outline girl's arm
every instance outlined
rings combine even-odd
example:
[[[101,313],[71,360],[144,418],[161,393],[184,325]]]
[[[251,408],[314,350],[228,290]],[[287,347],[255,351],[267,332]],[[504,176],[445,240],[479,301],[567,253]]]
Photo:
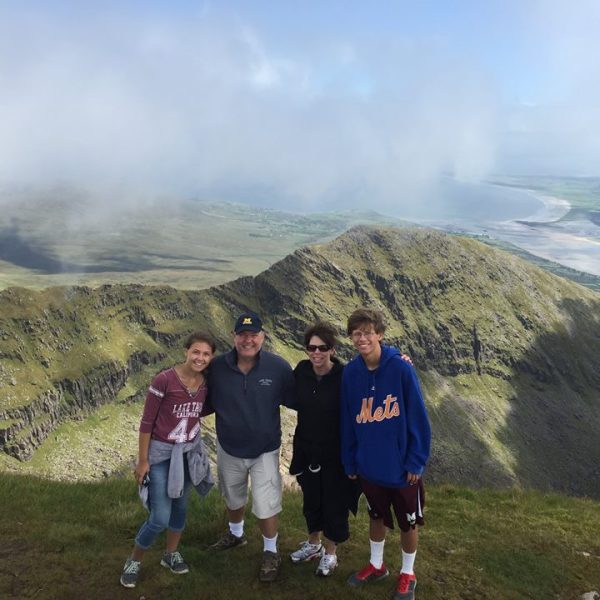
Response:
[[[151,437],[151,433],[140,432],[139,434],[138,451],[138,460],[134,471],[134,475],[139,485],[141,485],[145,475],[149,472],[150,468],[148,458],[149,448]]]
[[[167,392],[167,381],[164,372],[156,376],[150,384],[146,398],[142,417],[139,429],[138,452],[138,459],[137,464],[134,470],[134,476],[137,482],[141,485],[145,476],[148,472],[150,468],[148,457],[151,437],[155,421],[160,409],[162,400]]]

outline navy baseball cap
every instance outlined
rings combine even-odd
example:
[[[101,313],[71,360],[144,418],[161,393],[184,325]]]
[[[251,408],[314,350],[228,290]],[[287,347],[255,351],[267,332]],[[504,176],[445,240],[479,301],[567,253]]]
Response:
[[[258,332],[262,331],[263,327],[262,321],[258,315],[254,313],[249,312],[247,313],[242,313],[235,322],[234,331],[237,335],[243,331],[247,331]]]

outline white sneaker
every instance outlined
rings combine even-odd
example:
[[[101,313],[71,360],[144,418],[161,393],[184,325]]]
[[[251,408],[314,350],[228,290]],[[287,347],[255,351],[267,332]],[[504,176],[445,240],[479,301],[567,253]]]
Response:
[[[308,541],[303,541],[298,550],[290,554],[290,559],[295,563],[318,559],[323,555],[324,551],[322,544],[312,544]]]
[[[337,555],[333,554],[328,554],[324,553],[321,558],[319,565],[316,571],[317,575],[325,577],[330,575],[337,566],[338,564]]]

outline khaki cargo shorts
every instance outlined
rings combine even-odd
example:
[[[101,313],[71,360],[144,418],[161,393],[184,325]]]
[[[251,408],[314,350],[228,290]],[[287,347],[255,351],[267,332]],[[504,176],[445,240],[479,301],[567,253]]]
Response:
[[[246,505],[248,498],[248,484],[250,480],[252,496],[252,512],[259,519],[265,519],[276,515],[282,511],[282,481],[279,469],[279,461],[280,449],[262,454],[256,458],[247,459],[230,456],[217,442],[217,468],[219,483],[219,488],[227,506],[231,510],[238,510]]]

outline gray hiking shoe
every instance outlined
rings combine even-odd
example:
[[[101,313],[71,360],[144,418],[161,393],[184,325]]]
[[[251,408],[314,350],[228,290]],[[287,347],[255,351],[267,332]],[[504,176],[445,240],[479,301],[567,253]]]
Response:
[[[120,579],[120,584],[127,588],[134,588],[136,585],[141,566],[141,562],[133,559],[129,557],[125,563]]]
[[[338,562],[336,554],[328,554],[326,553],[321,557],[319,565],[316,570],[316,575],[324,577],[331,575],[334,569],[338,566]]]
[[[169,568],[172,573],[177,574],[187,574],[189,571],[189,566],[185,562],[182,556],[178,551],[175,551],[171,553],[164,553],[160,563],[163,566]]]
[[[279,573],[281,562],[280,554],[269,551],[264,551],[258,579],[262,582],[272,582],[276,580]]]
[[[320,559],[324,551],[322,544],[312,544],[307,540],[302,542],[299,549],[290,554],[290,558],[293,563],[305,562],[306,561]]]
[[[247,544],[247,540],[245,535],[238,537],[232,534],[229,529],[217,542],[208,547],[209,549],[218,551],[225,550],[239,546],[243,546]]]

